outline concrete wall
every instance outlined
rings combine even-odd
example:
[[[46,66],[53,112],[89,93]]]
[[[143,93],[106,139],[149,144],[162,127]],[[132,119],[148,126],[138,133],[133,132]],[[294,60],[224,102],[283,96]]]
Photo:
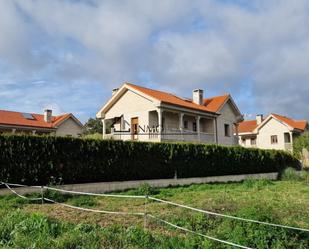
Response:
[[[254,174],[238,175],[216,176],[212,177],[192,178],[170,179],[144,180],[134,181],[112,182],[108,182],[92,183],[82,184],[62,185],[57,188],[68,190],[85,192],[98,193],[103,193],[131,189],[139,187],[142,184],[147,183],[154,187],[182,186],[194,184],[210,183],[221,182],[238,182],[242,181],[246,179],[265,179],[276,180],[278,177],[278,173],[274,173]],[[18,188],[17,191],[20,194],[24,194],[36,192],[40,192],[40,189],[31,188],[27,187],[28,188]],[[8,189],[4,189],[0,190],[0,195],[12,194]]]
[[[234,123],[236,123],[236,118],[237,116],[232,107],[230,101],[228,101],[223,107],[220,112],[221,115],[217,118],[217,130],[218,142],[219,144],[230,145],[234,145],[238,143],[237,140],[233,134],[234,134]],[[225,136],[225,130],[224,125],[227,124],[230,126],[230,136]]]
[[[200,121],[200,131],[203,132],[207,133],[214,134],[214,120],[212,119],[201,118]]]
[[[169,112],[165,111],[164,113],[163,111],[164,124],[164,128],[169,129],[179,129],[179,115],[177,113]]]
[[[70,118],[61,123],[61,124],[56,131],[56,136],[68,136],[68,135],[77,137],[78,136],[82,134],[82,127],[77,124],[72,118]]]

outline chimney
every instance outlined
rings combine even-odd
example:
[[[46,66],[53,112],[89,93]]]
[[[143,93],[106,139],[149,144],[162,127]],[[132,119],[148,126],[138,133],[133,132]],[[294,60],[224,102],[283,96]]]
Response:
[[[113,96],[118,92],[119,88],[114,88],[112,91],[112,96]]]
[[[257,125],[258,125],[263,122],[263,114],[257,114],[256,117]]]
[[[199,89],[195,89],[194,91],[193,89],[193,102],[199,105],[202,105],[203,103],[203,90]]]
[[[48,123],[51,123],[52,119],[52,110],[48,109],[45,109],[44,112],[44,121]]]

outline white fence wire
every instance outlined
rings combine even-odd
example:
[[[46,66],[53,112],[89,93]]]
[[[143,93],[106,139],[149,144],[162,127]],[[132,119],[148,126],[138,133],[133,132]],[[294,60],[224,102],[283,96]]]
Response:
[[[301,228],[290,226],[260,221],[223,214],[213,212],[192,207],[185,205],[172,202],[149,196],[133,195],[100,194],[94,193],[75,191],[61,189],[52,187],[42,186],[30,186],[19,184],[14,184],[10,183],[0,182],[0,186],[4,185],[14,194],[20,197],[20,198],[27,199],[31,201],[45,201],[56,204],[66,207],[82,211],[98,213],[106,214],[123,215],[131,215],[144,216],[144,225],[146,228],[147,222],[147,216],[162,223],[183,231],[203,237],[217,242],[222,243],[233,246],[239,248],[252,249],[252,248],[241,245],[231,242],[223,240],[210,236],[179,226],[167,221],[157,217],[147,212],[147,205],[149,200],[158,202],[186,209],[210,215],[232,219],[264,225],[283,228],[288,229],[296,230],[304,232],[309,232],[309,229]],[[145,207],[144,212],[122,212],[102,210],[86,208],[79,207],[60,202],[44,197],[43,189],[50,190],[70,194],[83,195],[104,197],[125,198],[145,199]],[[41,188],[41,198],[32,198],[22,195],[18,193],[13,189],[9,186],[22,187]]]
[[[231,242],[226,241],[219,239],[216,238],[211,236],[205,235],[201,233],[194,231],[191,230],[174,224],[167,221],[159,218],[155,216],[148,214],[148,216],[154,219],[170,226],[183,231],[188,232],[193,234],[198,235],[211,240],[225,244],[240,248],[251,249],[253,249],[252,248],[244,246]]]
[[[101,210],[85,208],[75,206],[59,202],[53,200],[48,198],[44,198],[44,200],[49,202],[53,203],[66,207],[83,211],[99,213],[108,214],[114,214],[127,215],[131,215],[144,216],[145,214],[141,212],[127,212],[111,211]]]
[[[42,200],[42,198],[30,198],[19,194],[13,189],[8,185],[12,185],[10,184],[5,183],[2,185],[5,185],[10,191],[16,195],[21,198],[26,199],[33,201],[35,201]]]
[[[289,229],[302,231],[307,232],[309,232],[309,229],[301,228],[296,227],[277,224],[249,219],[223,214],[213,212],[196,208],[168,201],[152,197],[149,197],[150,200],[152,200],[163,203],[187,209],[198,212],[210,215],[212,215],[226,218],[238,220],[242,221],[247,222],[255,223],[265,225],[277,227]]]
[[[71,194],[84,195],[94,196],[107,197],[124,198],[135,198],[144,199],[145,197],[146,196],[136,195],[125,195],[107,194],[101,194],[85,192],[73,191],[67,190],[56,188],[43,186],[44,189],[46,189],[60,192],[65,193]]]

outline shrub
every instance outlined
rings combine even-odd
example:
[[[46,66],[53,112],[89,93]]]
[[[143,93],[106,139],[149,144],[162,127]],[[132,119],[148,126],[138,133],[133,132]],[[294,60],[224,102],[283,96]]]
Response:
[[[66,137],[54,137],[24,136],[0,136],[0,180],[12,182],[22,182],[26,184],[45,184],[58,182],[65,183],[78,183],[108,181],[159,179],[172,178],[176,175],[180,178],[241,174],[264,173],[281,171],[289,166],[299,168],[298,160],[288,153],[282,151],[251,149],[239,147],[228,147],[213,145],[196,144],[129,142],[92,139],[82,139]]]
[[[158,193],[158,190],[157,190],[147,183],[143,183],[145,184],[141,184],[136,190],[133,190],[133,191],[135,195],[154,195]]]
[[[297,171],[293,168],[288,168],[284,170],[281,177],[282,180],[291,181],[304,181],[305,183],[309,183],[309,172],[305,171],[306,170],[301,171]]]
[[[300,172],[295,170],[296,169],[290,168],[288,168],[284,170],[281,177],[282,180],[293,181],[298,181],[302,180],[302,178]]]
[[[296,157],[297,156],[299,158],[301,157],[302,149],[304,148],[308,150],[309,150],[309,132],[305,132],[300,136],[296,138],[293,142],[293,151]]]

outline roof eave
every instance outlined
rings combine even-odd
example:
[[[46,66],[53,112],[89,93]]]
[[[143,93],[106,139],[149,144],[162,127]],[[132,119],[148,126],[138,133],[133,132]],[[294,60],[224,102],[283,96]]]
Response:
[[[13,124],[4,123],[0,123],[0,127],[9,128],[16,128],[14,127],[18,128],[33,129],[35,128],[36,129],[53,130],[57,130],[55,128],[51,127],[37,126],[29,125]]]
[[[219,116],[222,115],[216,112],[214,112],[203,110],[192,108],[187,107],[180,105],[173,104],[165,102],[160,102],[160,107],[175,108],[176,106],[176,109],[185,111],[190,112],[194,112],[198,113],[205,114],[213,116]]]

